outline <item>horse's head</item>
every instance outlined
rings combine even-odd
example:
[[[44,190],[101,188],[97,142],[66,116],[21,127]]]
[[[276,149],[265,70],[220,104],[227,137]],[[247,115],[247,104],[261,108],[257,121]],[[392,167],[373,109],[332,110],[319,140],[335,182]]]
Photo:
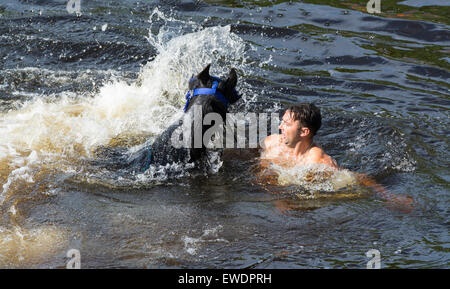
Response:
[[[199,95],[213,95],[224,104],[225,108],[228,108],[228,105],[234,103],[242,97],[237,93],[235,88],[237,83],[237,75],[235,70],[233,67],[230,71],[227,79],[223,80],[217,77],[211,76],[209,72],[210,68],[210,64],[208,64],[198,75],[191,78],[189,82],[189,90],[186,96],[186,101],[185,112],[189,109],[190,105],[190,101],[194,96]]]
[[[146,171],[151,164],[160,165],[165,165],[171,163],[181,163],[196,162],[200,164],[206,160],[210,166],[209,159],[205,158],[205,152],[209,143],[207,137],[205,141],[206,132],[212,129],[210,137],[214,135],[214,141],[220,140],[220,129],[224,127],[228,105],[236,102],[240,97],[235,89],[237,82],[237,75],[235,70],[231,69],[228,76],[225,80],[220,79],[209,74],[210,65],[208,65],[196,76],[191,78],[189,82],[189,90],[186,96],[186,103],[184,111],[186,112],[180,120],[169,127],[153,142],[151,149],[147,149],[140,160],[140,164]],[[222,122],[216,118],[209,122],[205,121],[207,115],[217,117],[218,113],[222,119]],[[202,117],[201,121],[196,121],[198,116]],[[215,132],[219,132],[219,138],[216,138]]]

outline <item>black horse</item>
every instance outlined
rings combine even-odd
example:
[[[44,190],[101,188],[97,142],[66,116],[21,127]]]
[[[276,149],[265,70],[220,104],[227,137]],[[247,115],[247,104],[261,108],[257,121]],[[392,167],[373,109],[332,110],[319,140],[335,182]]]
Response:
[[[229,104],[235,103],[241,97],[235,90],[237,82],[237,75],[235,69],[231,69],[226,80],[222,80],[209,74],[210,65],[208,65],[196,76],[191,78],[189,82],[189,91],[186,97],[186,101],[185,112],[182,118],[170,126],[153,142],[151,146],[140,151],[135,159],[134,164],[137,164],[140,172],[147,170],[152,165],[163,165],[174,163],[194,163],[195,167],[202,166],[205,160],[206,147],[203,140],[204,133],[214,125],[212,123],[207,125],[203,124],[203,118],[205,116],[210,113],[217,113],[222,119],[224,125]],[[174,140],[178,140],[179,135],[183,135],[184,142],[181,147],[174,144]],[[196,139],[195,134],[201,137],[200,144]],[[195,121],[199,113],[202,117],[199,121]]]

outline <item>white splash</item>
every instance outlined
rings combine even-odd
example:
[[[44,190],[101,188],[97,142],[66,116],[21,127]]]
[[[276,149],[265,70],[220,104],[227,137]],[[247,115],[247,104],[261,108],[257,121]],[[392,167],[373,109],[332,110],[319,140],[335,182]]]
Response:
[[[319,191],[324,192],[334,192],[340,189],[357,184],[357,180],[355,174],[348,170],[344,169],[335,169],[328,166],[319,164],[305,165],[301,165],[287,168],[274,164],[270,166],[278,175],[278,181],[279,185],[296,185],[300,186],[308,191],[313,192]]]
[[[191,255],[196,255],[202,244],[207,243],[215,243],[219,242],[224,243],[229,243],[229,241],[225,239],[218,236],[223,229],[223,225],[217,225],[219,226],[203,229],[203,233],[200,237],[196,238],[195,237],[183,236],[182,239],[184,246],[185,251]]]
[[[67,247],[68,241],[67,233],[59,228],[54,226],[41,226],[31,229],[17,227],[11,228],[0,227],[0,268],[13,268],[28,267],[28,268],[34,264],[39,264],[61,253]]]
[[[132,83],[114,79],[100,87],[99,92],[91,95],[79,95],[69,91],[54,95],[33,95],[30,100],[12,110],[0,113],[0,182],[1,186],[0,203],[5,198],[15,181],[33,181],[40,168],[40,164],[45,163],[52,170],[79,172],[85,170],[81,160],[95,158],[94,151],[101,146],[107,146],[113,140],[117,138],[141,137],[147,140],[159,134],[182,115],[185,94],[190,77],[200,71],[207,64],[212,63],[212,74],[222,76],[228,73],[231,67],[240,68],[244,67],[246,44],[242,39],[230,32],[230,26],[203,28],[193,23],[174,19],[166,16],[155,8],[151,17],[151,21],[162,23],[157,33],[150,32],[148,39],[151,45],[157,48],[158,54],[155,59],[142,68],[136,81]],[[58,71],[45,70],[43,76],[60,86],[72,81],[72,77],[60,76]],[[161,178],[161,174],[155,170],[148,173],[145,178]],[[216,164],[214,170],[221,164],[213,158]],[[135,151],[138,147],[130,147],[130,151]],[[154,30],[154,22],[149,30]],[[186,30],[195,31],[186,34]],[[29,159],[31,153],[35,159]]]

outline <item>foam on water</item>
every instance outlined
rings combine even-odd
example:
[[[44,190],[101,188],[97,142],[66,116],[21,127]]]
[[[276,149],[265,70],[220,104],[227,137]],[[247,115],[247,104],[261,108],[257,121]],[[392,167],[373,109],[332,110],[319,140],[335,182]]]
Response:
[[[203,229],[203,233],[200,237],[196,238],[196,237],[185,236],[181,237],[184,244],[184,248],[187,253],[191,255],[196,255],[201,247],[202,243],[229,243],[229,241],[218,236],[223,229],[223,225],[217,225],[219,226]]]
[[[30,267],[33,264],[39,264],[52,257],[64,251],[67,246],[67,235],[60,229],[53,226],[41,226],[36,228],[30,229],[15,227],[11,229],[5,228],[0,226],[0,267],[5,268]]]
[[[294,185],[300,187],[310,193],[313,198],[315,192],[335,192],[339,190],[353,186],[358,184],[355,174],[348,170],[344,169],[335,169],[325,165],[320,164],[304,165],[294,166],[287,168],[274,164],[269,168],[278,174],[278,184],[284,186]]]

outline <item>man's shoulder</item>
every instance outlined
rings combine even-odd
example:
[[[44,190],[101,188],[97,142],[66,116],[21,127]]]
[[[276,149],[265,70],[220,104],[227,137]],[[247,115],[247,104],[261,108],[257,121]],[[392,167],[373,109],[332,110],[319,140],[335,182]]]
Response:
[[[315,161],[321,160],[324,157],[325,153],[323,149],[317,146],[315,146],[311,148],[308,153],[308,158]]]
[[[308,157],[308,161],[312,163],[320,163],[328,165],[333,167],[337,167],[337,163],[336,162],[332,157],[325,153],[325,152],[321,147],[315,146],[310,149]]]
[[[279,139],[280,135],[278,134],[274,134],[270,135],[264,139],[264,144],[265,148],[269,148],[279,143]]]

